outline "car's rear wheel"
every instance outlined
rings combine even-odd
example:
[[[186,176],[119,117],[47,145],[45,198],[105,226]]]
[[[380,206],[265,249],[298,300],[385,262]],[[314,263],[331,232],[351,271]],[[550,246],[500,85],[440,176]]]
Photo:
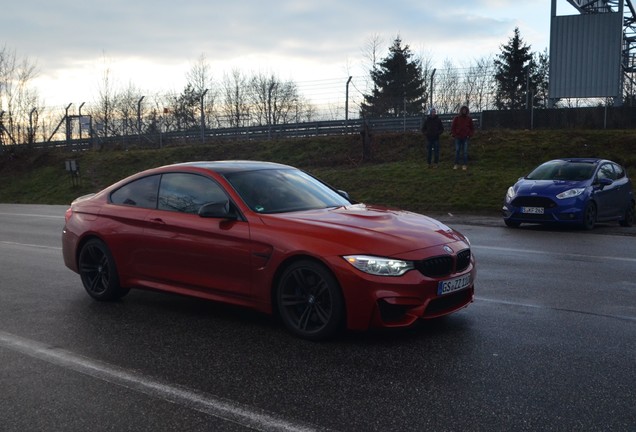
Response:
[[[596,206],[594,202],[588,202],[585,207],[583,214],[583,218],[582,227],[587,230],[592,230],[596,223],[597,214],[597,210]]]
[[[623,219],[619,221],[619,225],[626,227],[630,227],[634,224],[635,218],[635,208],[633,203],[631,203],[627,208]]]
[[[83,284],[88,294],[96,300],[105,301],[119,299],[128,293],[129,289],[121,287],[114,260],[107,246],[101,241],[97,239],[92,239],[85,243],[82,248],[79,255],[79,272]]]
[[[323,340],[331,337],[340,330],[344,320],[344,303],[338,282],[330,271],[320,263],[309,260],[303,260],[292,264],[282,274],[276,290],[276,298],[279,315],[287,328],[294,334],[306,339],[315,340]]]

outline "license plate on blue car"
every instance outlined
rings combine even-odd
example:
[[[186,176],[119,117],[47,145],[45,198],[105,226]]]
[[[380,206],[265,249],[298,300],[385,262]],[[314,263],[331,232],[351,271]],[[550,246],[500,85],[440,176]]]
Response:
[[[443,295],[466,288],[471,285],[471,276],[472,275],[468,274],[457,278],[438,282],[438,286],[437,295]]]
[[[544,208],[542,207],[522,207],[521,210],[522,213],[527,214],[544,214]]]

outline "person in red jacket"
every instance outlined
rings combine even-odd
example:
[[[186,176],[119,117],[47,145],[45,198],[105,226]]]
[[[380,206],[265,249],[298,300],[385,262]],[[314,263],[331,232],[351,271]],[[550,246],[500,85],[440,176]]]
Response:
[[[468,146],[469,138],[473,136],[474,132],[474,124],[472,119],[469,115],[469,110],[467,106],[462,106],[458,115],[454,117],[451,127],[451,134],[455,139],[455,163],[453,169],[457,169],[461,159],[463,171],[467,169],[468,151]]]

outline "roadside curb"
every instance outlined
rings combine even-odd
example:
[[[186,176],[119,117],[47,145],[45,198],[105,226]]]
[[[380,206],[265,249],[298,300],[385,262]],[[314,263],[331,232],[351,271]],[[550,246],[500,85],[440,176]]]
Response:
[[[510,228],[506,227],[501,217],[485,215],[474,215],[448,212],[450,213],[438,214],[427,213],[428,216],[432,217],[449,226],[460,225],[471,225],[476,226],[499,227],[505,229],[516,229],[532,231],[540,230],[545,231],[576,232],[576,233],[629,236],[636,237],[636,225],[631,227],[622,227],[616,222],[598,224],[593,230],[587,231],[570,227],[557,227],[529,224],[525,224],[518,228]]]

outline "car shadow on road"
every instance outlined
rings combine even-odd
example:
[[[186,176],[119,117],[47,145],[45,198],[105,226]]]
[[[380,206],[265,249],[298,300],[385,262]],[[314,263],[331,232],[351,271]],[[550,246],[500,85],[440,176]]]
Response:
[[[373,345],[384,345],[405,344],[430,338],[456,336],[463,333],[473,325],[469,316],[461,311],[446,317],[418,321],[408,328],[371,329],[363,331],[353,331],[343,330],[332,339],[322,342],[315,342],[302,340],[288,333],[278,318],[249,309],[180,295],[133,289],[125,298],[114,302],[97,302],[78,293],[77,301],[70,302],[65,314],[71,327],[76,329],[76,337],[89,340],[103,332],[105,327],[122,339],[129,335],[133,344],[135,335],[143,334],[147,344],[152,341],[159,344],[163,338],[180,335],[194,339],[204,339],[225,345],[237,340],[252,340],[256,338],[279,344],[300,344]]]
[[[467,314],[460,312],[448,316],[432,319],[416,321],[413,325],[405,328],[395,328],[373,329],[362,332],[355,332],[351,331],[342,333],[338,340],[342,343],[349,343],[357,345],[400,345],[424,339],[434,339],[439,337],[444,338],[457,336],[466,333],[473,325],[472,321]]]

